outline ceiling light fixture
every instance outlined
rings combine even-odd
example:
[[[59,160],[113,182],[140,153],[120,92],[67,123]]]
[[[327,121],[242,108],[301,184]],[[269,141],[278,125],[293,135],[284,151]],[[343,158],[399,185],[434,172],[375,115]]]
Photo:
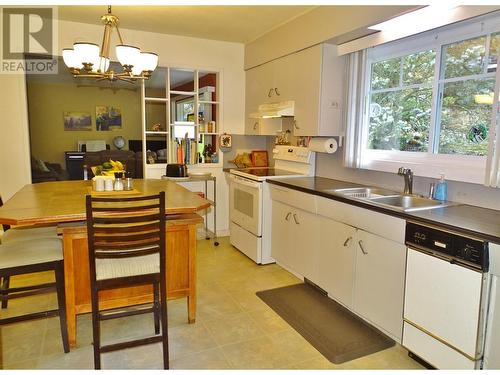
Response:
[[[137,47],[124,44],[118,27],[119,19],[111,13],[111,6],[108,6],[108,13],[102,16],[101,19],[105,26],[103,38],[100,48],[97,44],[84,42],[80,42],[74,43],[73,48],[67,48],[62,50],[63,58],[65,64],[74,77],[85,78],[95,78],[99,81],[104,80],[115,81],[120,80],[132,83],[138,80],[144,80],[149,78],[158,65],[158,55],[151,52],[143,52]],[[123,68],[123,72],[119,73],[110,68],[109,50],[111,35],[113,28],[116,28],[117,34],[121,43],[116,46],[116,56]]]

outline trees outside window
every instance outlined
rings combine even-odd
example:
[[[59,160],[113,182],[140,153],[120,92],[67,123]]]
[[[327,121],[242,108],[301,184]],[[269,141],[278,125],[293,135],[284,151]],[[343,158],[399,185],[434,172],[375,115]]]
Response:
[[[478,156],[486,156],[488,148],[488,133],[491,117],[495,75],[500,36],[497,32],[430,48],[395,57],[372,62],[370,66],[367,148],[373,150],[407,151],[436,154],[452,154]]]

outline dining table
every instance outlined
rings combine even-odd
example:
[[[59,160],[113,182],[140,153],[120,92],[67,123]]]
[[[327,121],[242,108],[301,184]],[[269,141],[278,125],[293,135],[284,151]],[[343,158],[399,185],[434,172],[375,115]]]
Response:
[[[89,263],[86,224],[85,197],[89,194],[94,195],[103,193],[92,191],[92,181],[75,180],[47,182],[25,185],[0,207],[0,224],[7,224],[13,226],[57,226],[58,235],[62,237],[64,265],[67,320],[70,345],[76,346],[77,316],[91,311]],[[197,226],[204,221],[199,214],[210,207],[211,202],[172,181],[156,179],[134,179],[134,192],[108,192],[109,196],[129,196],[153,195],[165,190],[166,200],[166,244],[167,254],[166,261],[167,295],[169,299],[187,297],[187,321],[194,324],[196,317],[196,270]],[[99,296],[100,309],[112,309],[153,302],[153,293],[152,286],[146,285],[102,291]]]

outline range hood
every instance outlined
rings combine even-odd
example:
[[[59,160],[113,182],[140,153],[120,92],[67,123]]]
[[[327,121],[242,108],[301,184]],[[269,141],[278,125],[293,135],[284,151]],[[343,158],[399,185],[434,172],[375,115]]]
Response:
[[[250,118],[270,118],[289,117],[294,116],[294,101],[282,101],[284,102],[279,102],[263,104],[258,106],[258,112],[250,114]]]

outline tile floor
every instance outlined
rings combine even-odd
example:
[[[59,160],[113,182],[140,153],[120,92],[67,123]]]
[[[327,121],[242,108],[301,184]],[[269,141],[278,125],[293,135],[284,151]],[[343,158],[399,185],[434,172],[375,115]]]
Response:
[[[408,357],[406,351],[398,345],[383,351],[339,365],[333,365],[255,295],[256,291],[294,284],[300,282],[296,277],[276,265],[258,266],[231,246],[228,238],[220,238],[220,247],[215,247],[208,241],[200,239],[198,250],[198,305],[197,320],[195,324],[187,324],[185,299],[169,301],[169,333],[171,368],[176,369],[413,369],[421,367]],[[0,327],[0,368],[9,369],[93,369],[93,363],[90,315],[86,314],[78,318],[78,344],[69,354],[63,354],[58,318],[52,318]],[[162,368],[160,343],[102,355],[103,369],[120,369]],[[153,330],[152,316],[144,315],[103,322],[102,335],[104,341],[140,336],[147,329]],[[10,301],[8,312],[4,310],[0,312],[3,316],[30,311],[55,305],[55,296],[47,295]],[[29,276],[12,280],[18,285],[30,283]],[[43,275],[46,279],[51,275]]]

